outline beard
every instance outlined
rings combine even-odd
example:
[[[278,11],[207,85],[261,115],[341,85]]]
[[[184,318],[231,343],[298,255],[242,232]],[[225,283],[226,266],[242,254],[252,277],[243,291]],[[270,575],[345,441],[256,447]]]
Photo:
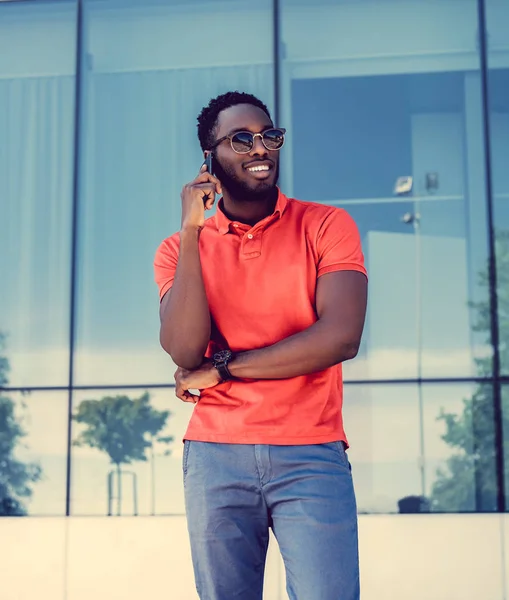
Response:
[[[233,169],[228,166],[224,168],[214,156],[214,174],[219,180],[223,188],[228,192],[229,196],[238,201],[256,202],[266,199],[268,195],[272,195],[276,193],[276,186],[279,176],[279,161],[277,164],[273,182],[259,181],[255,181],[251,184],[239,178]]]

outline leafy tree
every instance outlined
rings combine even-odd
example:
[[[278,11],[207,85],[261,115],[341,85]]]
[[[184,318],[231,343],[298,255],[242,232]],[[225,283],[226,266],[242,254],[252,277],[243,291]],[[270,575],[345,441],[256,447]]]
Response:
[[[432,491],[432,502],[433,510],[444,511],[488,511],[496,509],[497,489],[495,471],[495,453],[493,395],[492,385],[479,384],[472,397],[464,400],[462,413],[458,415],[442,410],[438,419],[445,424],[445,432],[442,439],[456,451],[446,462],[446,467],[437,471],[437,478]],[[500,231],[496,239],[500,351],[501,364],[506,371],[509,369],[509,231]],[[491,318],[489,301],[469,304],[475,312],[476,320],[472,330],[486,334],[486,342],[491,343],[490,333]],[[479,377],[490,377],[492,373],[492,362],[491,357],[476,360]],[[506,393],[503,414],[503,431],[509,431],[509,398]],[[482,288],[489,289],[489,274],[487,270],[480,273],[479,283]],[[505,465],[509,468],[509,445],[504,444]],[[506,489],[509,490],[509,481],[506,468]]]
[[[106,453],[109,457],[112,464],[116,466],[117,481],[121,482],[122,466],[137,461],[147,461],[147,453],[149,449],[153,461],[153,451],[155,443],[168,444],[173,441],[173,436],[162,436],[158,435],[164,427],[170,415],[170,411],[159,411],[150,406],[150,395],[146,393],[138,398],[132,399],[125,395],[109,396],[104,397],[100,400],[86,400],[81,403],[73,419],[86,427],[72,444],[76,446],[88,446]],[[121,498],[119,493],[117,500],[117,513],[120,514]]]
[[[14,401],[2,394],[0,388],[0,516],[23,516],[27,514],[26,507],[23,500],[31,498],[32,492],[31,483],[38,482],[42,475],[40,467],[34,463],[24,463],[16,458],[15,452],[26,433],[16,417]],[[0,387],[8,385],[9,364],[6,357],[0,355]],[[5,335],[0,332],[0,351],[5,350]]]

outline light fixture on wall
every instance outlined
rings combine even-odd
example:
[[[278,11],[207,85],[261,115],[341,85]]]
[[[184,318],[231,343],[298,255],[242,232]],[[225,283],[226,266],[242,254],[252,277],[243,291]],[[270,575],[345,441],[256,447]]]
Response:
[[[401,221],[406,224],[413,224],[415,228],[417,226],[418,226],[420,219],[420,214],[418,213],[407,212],[401,217]]]
[[[439,186],[439,176],[438,172],[429,172],[425,174],[425,184],[426,190],[430,193],[438,190]]]
[[[403,195],[411,193],[413,188],[413,176],[400,176],[396,181],[394,189],[394,194],[399,195]]]

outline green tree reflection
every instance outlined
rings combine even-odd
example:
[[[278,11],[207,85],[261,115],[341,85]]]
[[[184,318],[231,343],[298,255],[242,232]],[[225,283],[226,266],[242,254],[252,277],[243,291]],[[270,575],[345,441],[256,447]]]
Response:
[[[76,446],[86,446],[100,450],[108,455],[112,464],[115,465],[119,492],[117,496],[117,514],[121,514],[122,494],[120,484],[122,473],[122,466],[138,461],[147,461],[147,451],[149,451],[152,464],[152,480],[154,476],[154,444],[168,445],[173,441],[173,437],[159,435],[165,426],[171,411],[159,411],[150,406],[150,395],[146,392],[140,397],[133,399],[125,395],[107,396],[99,400],[86,400],[81,402],[73,419],[85,427],[72,444]],[[152,490],[154,490],[154,481],[152,481]]]
[[[3,394],[0,389],[0,516],[23,516],[27,514],[25,501],[32,496],[32,484],[40,480],[42,473],[40,466],[35,463],[29,463],[21,461],[16,457],[16,450],[22,443],[22,439],[27,435],[16,413],[16,407],[13,400]],[[5,334],[0,332],[0,387],[8,384],[9,361],[3,354],[5,350]]]
[[[462,414],[454,414],[443,410],[437,419],[444,422],[446,430],[442,438],[455,452],[446,462],[445,468],[438,470],[431,497],[433,510],[450,512],[473,511],[491,511],[496,509],[497,490],[495,472],[495,453],[493,399],[492,385],[480,384],[472,396],[464,400]],[[500,351],[501,365],[506,373],[509,369],[509,231],[502,231],[497,234],[496,245],[498,289]],[[489,301],[470,304],[476,315],[474,331],[486,334],[486,342],[490,344],[490,308]],[[491,357],[476,360],[479,377],[492,377],[492,362]],[[506,396],[503,414],[503,432],[509,431],[509,408]],[[479,285],[488,290],[489,282],[489,275],[487,270],[480,274]],[[507,472],[509,465],[509,445],[505,443],[504,448],[506,471],[506,489],[509,490]]]

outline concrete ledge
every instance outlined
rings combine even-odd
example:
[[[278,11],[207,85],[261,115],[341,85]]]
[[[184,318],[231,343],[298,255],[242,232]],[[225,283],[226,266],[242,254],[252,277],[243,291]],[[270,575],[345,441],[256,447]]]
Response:
[[[129,600],[169,598],[173,600],[196,600],[186,522],[184,517],[138,517],[0,518],[0,600]],[[504,600],[509,562],[505,557],[505,544],[509,537],[509,518],[505,515],[363,515],[359,516],[361,560],[362,600]],[[272,539],[267,560],[265,600],[286,600],[283,569],[276,543]]]

